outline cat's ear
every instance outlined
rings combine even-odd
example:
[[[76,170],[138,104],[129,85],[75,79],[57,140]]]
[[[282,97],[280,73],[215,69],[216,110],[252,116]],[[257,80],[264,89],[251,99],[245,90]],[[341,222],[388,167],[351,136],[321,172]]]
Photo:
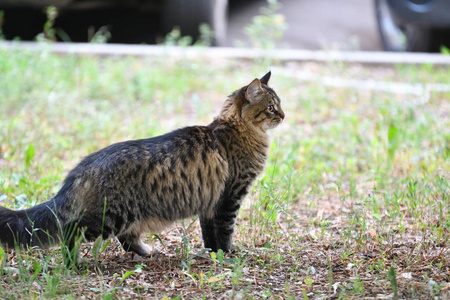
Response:
[[[261,81],[258,79],[254,79],[247,87],[245,94],[245,98],[252,104],[254,104],[258,102],[258,99],[260,99],[259,94],[260,96],[262,92],[263,94],[263,90],[261,86]]]
[[[268,85],[268,82],[271,76],[271,71],[270,71],[266,74],[260,79],[261,83],[266,84],[264,85]]]

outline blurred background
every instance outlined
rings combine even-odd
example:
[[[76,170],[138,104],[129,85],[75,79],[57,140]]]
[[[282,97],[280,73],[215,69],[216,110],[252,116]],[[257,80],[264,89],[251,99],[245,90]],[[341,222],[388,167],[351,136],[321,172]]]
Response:
[[[196,44],[233,47],[268,47],[319,50],[410,51],[437,52],[448,49],[450,38],[450,0],[270,0],[61,0],[0,0],[0,36],[4,39],[35,40],[44,39],[71,42],[170,44],[181,45]]]

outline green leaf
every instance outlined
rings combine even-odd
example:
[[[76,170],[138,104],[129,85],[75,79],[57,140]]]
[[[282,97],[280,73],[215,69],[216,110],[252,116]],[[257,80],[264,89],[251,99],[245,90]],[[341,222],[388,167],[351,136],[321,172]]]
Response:
[[[100,253],[103,253],[110,244],[111,243],[111,239],[107,240],[107,241],[103,243],[103,246],[101,250],[100,249]]]
[[[387,275],[389,279],[390,280],[394,295],[393,299],[398,299],[398,287],[396,278],[396,274],[395,269],[391,266],[387,273]]]
[[[4,257],[4,253],[5,253],[3,248],[1,246],[0,249],[0,266],[1,268]]]
[[[103,298],[103,300],[109,300],[114,299],[114,293],[110,293],[106,294]]]
[[[25,163],[27,167],[30,167],[32,159],[33,159],[35,154],[35,150],[33,144],[29,144],[29,145],[25,152]]]
[[[220,265],[222,266],[224,261],[224,251],[222,249],[218,249],[217,256],[218,260]]]
[[[315,281],[311,278],[307,277],[304,279],[304,282],[308,287],[309,288],[311,289],[314,282]]]
[[[102,236],[99,236],[95,241],[93,246],[92,248],[92,252],[95,259],[97,260],[98,256],[101,252],[100,248],[102,247],[102,240],[103,242]]]
[[[376,213],[374,213],[372,214],[375,219],[379,221],[381,221],[381,217],[380,214]]]
[[[151,236],[150,234],[149,241],[151,241],[154,236],[162,245],[163,246],[165,247],[164,241],[162,239],[158,234],[152,234]]]
[[[122,283],[123,283],[124,280],[130,276],[137,273],[142,273],[142,269],[145,265],[144,264],[140,264],[135,266],[135,270],[131,271],[126,271],[122,277],[121,281],[119,282]]]
[[[31,279],[31,282],[33,282],[37,277],[43,268],[42,264],[40,262],[36,261],[34,263],[33,261],[33,266],[34,272]]]
[[[399,131],[394,122],[391,122],[390,126],[389,124],[388,135],[388,152],[389,160],[392,160],[396,150],[397,150],[398,144]]]
[[[135,271],[126,271],[122,277],[121,281],[119,282],[122,283],[123,283],[124,280],[133,274],[138,273]]]

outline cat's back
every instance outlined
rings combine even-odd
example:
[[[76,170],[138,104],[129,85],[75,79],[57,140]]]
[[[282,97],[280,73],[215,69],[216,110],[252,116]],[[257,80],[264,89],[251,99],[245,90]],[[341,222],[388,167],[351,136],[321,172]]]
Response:
[[[205,126],[193,126],[179,129],[163,135],[146,139],[126,141],[113,144],[87,156],[72,170],[66,180],[75,182],[77,186],[101,187],[126,190],[145,190],[157,194],[170,192],[191,194],[196,190],[199,198],[206,197],[209,192],[217,194],[228,176],[228,164],[217,144],[212,128]]]
[[[211,128],[204,126],[193,126],[179,129],[166,134],[146,139],[132,140],[116,143],[106,147],[85,157],[71,173],[75,174],[84,172],[91,169],[97,169],[103,172],[120,168],[123,173],[126,168],[142,166],[147,163],[154,166],[163,164],[171,169],[182,166],[186,166],[197,161],[199,157],[203,160],[214,154],[219,155]]]

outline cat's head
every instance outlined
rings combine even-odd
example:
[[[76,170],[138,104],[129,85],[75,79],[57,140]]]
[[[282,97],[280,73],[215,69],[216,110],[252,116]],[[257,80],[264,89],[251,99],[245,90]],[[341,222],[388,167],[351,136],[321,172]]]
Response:
[[[268,86],[268,82],[272,73],[270,71],[260,79],[255,79],[247,86],[242,88],[241,96],[244,90],[245,90],[243,103],[241,109],[241,117],[245,122],[253,124],[254,126],[263,130],[272,129],[281,123],[285,117],[285,115],[282,109],[280,100],[275,91]]]

